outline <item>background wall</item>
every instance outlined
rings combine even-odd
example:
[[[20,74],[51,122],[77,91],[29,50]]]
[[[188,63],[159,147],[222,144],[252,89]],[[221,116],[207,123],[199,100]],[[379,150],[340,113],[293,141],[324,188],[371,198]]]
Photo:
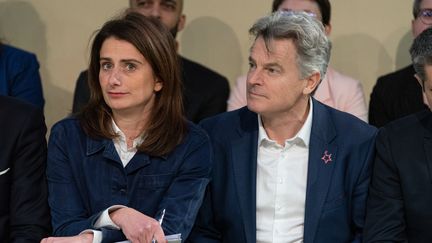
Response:
[[[36,53],[40,63],[46,102],[45,111],[48,127],[71,112],[74,85],[80,71],[86,68],[88,57],[89,41],[92,34],[98,28],[109,18],[117,14],[128,5],[128,0],[0,0],[0,37],[5,42]],[[338,70],[362,81],[367,100],[378,76],[404,66],[410,63],[408,50],[412,40],[410,28],[412,1],[404,0],[332,0],[332,20],[333,30],[330,37],[333,43],[331,63]],[[246,72],[248,52],[252,40],[248,35],[247,30],[257,18],[270,12],[271,1],[255,0],[185,0],[184,12],[187,16],[187,25],[177,38],[180,43],[180,54],[202,63],[225,75],[233,85],[237,76]]]

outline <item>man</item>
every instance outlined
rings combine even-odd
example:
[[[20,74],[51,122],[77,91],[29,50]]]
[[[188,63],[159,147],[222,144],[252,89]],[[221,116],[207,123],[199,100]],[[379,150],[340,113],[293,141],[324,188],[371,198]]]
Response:
[[[365,230],[365,242],[431,242],[432,236],[432,212],[429,207],[432,203],[432,116],[430,110],[425,110],[390,123],[381,129],[377,138],[377,149],[367,208],[367,216]],[[429,104],[432,104],[432,29],[426,29],[414,41],[410,50],[413,66],[416,72],[415,76],[420,84]]]
[[[250,67],[247,78],[247,107],[220,115],[202,122],[202,127],[208,132],[214,148],[214,161],[211,182],[189,241],[201,243],[212,242],[345,242],[361,240],[370,171],[369,167],[373,154],[376,129],[351,115],[335,110],[313,99],[311,95],[325,73],[330,55],[330,44],[319,21],[303,12],[277,12],[257,21],[249,31],[256,38],[250,50]]]
[[[397,119],[417,112],[426,109],[425,100],[422,95],[421,87],[414,76],[415,72],[413,66],[411,65],[389,74],[379,77],[370,97],[369,114],[369,123],[377,127],[381,127],[390,122]],[[413,16],[414,18],[411,25],[414,38],[418,36],[424,30],[432,25],[432,0],[414,0],[413,5]]]
[[[43,95],[42,83],[39,71],[39,64],[36,55],[27,51],[0,42],[0,95],[11,96],[20,99],[39,107],[40,109],[44,108],[45,101]]]
[[[4,96],[0,96],[0,195],[0,242],[38,242],[50,233],[50,223],[49,210],[47,200],[47,188],[45,176],[46,162],[46,142],[45,137],[46,129],[42,112],[40,109],[15,98]]]
[[[328,67],[326,74],[313,95],[314,98],[323,103],[336,109],[350,113],[367,122],[367,108],[361,83],[359,81],[344,75],[338,72],[331,67]],[[324,26],[326,35],[330,35],[331,31],[331,25],[330,21],[331,15],[331,6],[329,0],[274,0],[272,6],[272,13],[279,10],[288,11],[305,11],[320,21],[321,21]],[[241,76],[237,81],[235,86],[230,95],[228,102],[228,110],[232,110],[240,108],[246,105],[246,76]]]
[[[204,118],[226,111],[227,101],[229,94],[229,84],[227,79],[219,74],[197,63],[180,56],[179,57],[182,74],[184,111],[187,118],[194,122],[198,122]],[[146,16],[156,17],[170,30],[174,37],[184,28],[186,17],[182,12],[183,8],[183,0],[130,0],[130,7],[134,10]],[[73,108],[74,113],[79,111],[88,102],[90,94],[87,82],[87,71],[83,71],[80,75],[77,81],[74,97]]]

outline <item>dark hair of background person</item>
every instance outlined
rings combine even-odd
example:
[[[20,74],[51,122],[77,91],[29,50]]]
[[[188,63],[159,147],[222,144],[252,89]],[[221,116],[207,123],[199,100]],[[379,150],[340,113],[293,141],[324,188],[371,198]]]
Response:
[[[422,0],[414,0],[413,3],[413,10],[412,8],[413,18],[415,19],[417,18],[421,10],[420,7]]]
[[[145,17],[139,13],[129,12],[124,14],[124,16],[105,23],[96,35],[92,43],[88,77],[90,90],[90,101],[78,115],[81,124],[85,132],[91,137],[113,138],[117,136],[112,129],[112,112],[109,106],[105,103],[99,82],[100,58],[100,51],[105,40],[111,37],[126,41],[135,46],[144,57],[151,67],[156,78],[162,82],[163,86],[161,90],[156,93],[154,104],[144,131],[145,135],[143,143],[137,147],[138,151],[144,152],[152,156],[162,156],[172,151],[183,139],[187,130],[186,120],[183,115],[180,74],[174,39],[169,31],[156,19]]]
[[[314,1],[318,4],[322,17],[322,22],[325,26],[330,24],[331,14],[331,6],[329,0],[316,0]],[[274,0],[272,6],[272,12],[273,12],[277,11],[279,7],[284,1],[285,0]]]
[[[425,30],[415,38],[409,51],[411,56],[413,66],[416,73],[420,79],[422,84],[423,91],[425,91],[425,87],[424,82],[428,78],[426,73],[425,66],[432,64],[432,45],[430,45],[432,38],[432,29],[430,28]]]

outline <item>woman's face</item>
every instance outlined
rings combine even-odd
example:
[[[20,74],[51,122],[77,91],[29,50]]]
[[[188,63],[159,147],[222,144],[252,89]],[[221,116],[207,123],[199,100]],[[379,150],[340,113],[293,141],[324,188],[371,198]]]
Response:
[[[112,110],[114,115],[131,115],[148,114],[152,109],[154,104],[155,94],[162,89],[162,82],[156,78],[150,65],[144,57],[134,45],[126,41],[117,39],[114,37],[109,37],[103,43],[100,52],[100,61],[99,80],[104,99],[106,103]]]

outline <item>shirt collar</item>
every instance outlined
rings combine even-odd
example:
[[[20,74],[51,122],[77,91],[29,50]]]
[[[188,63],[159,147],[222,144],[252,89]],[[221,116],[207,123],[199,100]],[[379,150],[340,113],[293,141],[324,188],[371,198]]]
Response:
[[[127,149],[126,137],[125,135],[116,124],[114,120],[112,118],[112,127],[114,131],[114,132],[119,136],[113,140],[115,141],[117,140],[122,146],[126,146]],[[133,140],[133,148],[135,148],[140,145],[143,141],[143,137],[141,136],[139,136]]]
[[[301,128],[295,136],[286,140],[286,142],[292,142],[298,140],[302,141],[302,142],[305,147],[309,147],[310,138],[312,126],[313,108],[313,103],[311,98],[309,98],[309,103],[310,107],[307,118],[305,122]],[[258,124],[259,128],[258,137],[258,145],[259,145],[263,142],[269,142],[273,141],[268,136],[264,128],[262,122],[261,117],[258,113]]]

